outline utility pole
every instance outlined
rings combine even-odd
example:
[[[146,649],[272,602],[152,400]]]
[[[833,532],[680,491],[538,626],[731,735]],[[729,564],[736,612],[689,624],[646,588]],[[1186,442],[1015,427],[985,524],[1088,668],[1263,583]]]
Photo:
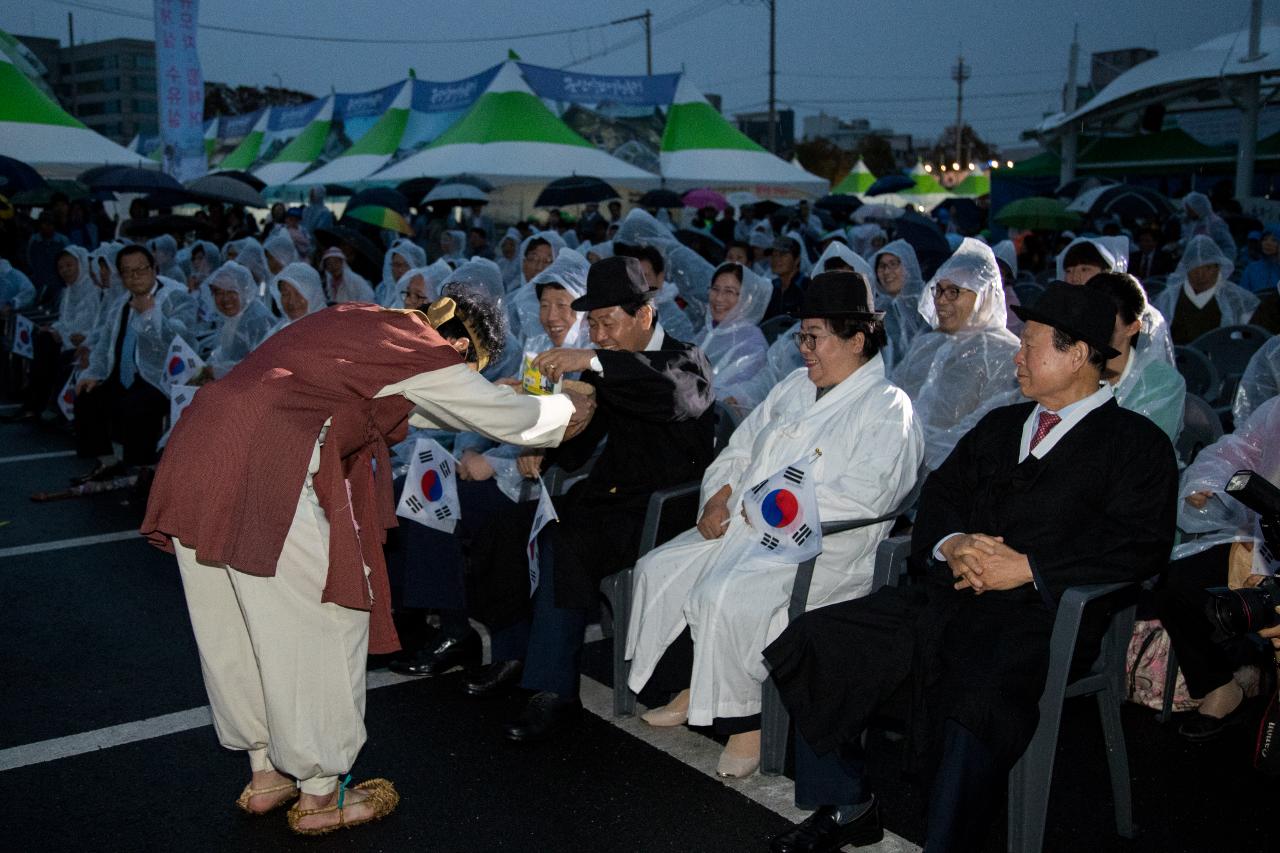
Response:
[[[963,88],[965,81],[970,78],[972,68],[965,63],[962,53],[951,71],[951,79],[957,83],[957,101],[955,151],[955,164],[962,164],[967,162],[963,155]]]
[[[69,77],[70,95],[70,112],[74,117],[77,113],[77,91],[75,79],[76,67],[74,56],[74,31],[73,14],[69,11],[67,15],[68,31],[68,54],[70,58],[68,64],[70,71]],[[60,77],[60,73],[53,76]]]
[[[1241,116],[1235,186],[1235,198],[1242,201],[1253,194],[1253,186],[1260,105],[1260,76],[1256,74],[1243,78],[1240,103]],[[1264,56],[1260,49],[1260,36],[1262,12],[1262,0],[1251,0],[1248,56],[1241,58],[1240,63],[1255,63]]]
[[[645,30],[646,52],[646,72],[648,76],[652,76],[653,72],[652,63],[652,14],[651,10],[647,9],[644,13],[627,17],[610,22],[611,25],[615,25],[638,21],[642,22]]]
[[[776,92],[776,0],[766,0],[769,10],[769,67],[768,76],[769,80],[768,99],[768,146],[770,153],[777,153],[777,127]]]
[[[1078,122],[1073,121],[1068,125],[1061,142],[1060,184],[1064,184],[1075,179],[1077,166],[1078,138]],[[1078,72],[1079,58],[1078,23],[1073,31],[1073,40],[1070,47],[1068,73],[1063,107],[1065,115],[1076,111],[1078,99]]]

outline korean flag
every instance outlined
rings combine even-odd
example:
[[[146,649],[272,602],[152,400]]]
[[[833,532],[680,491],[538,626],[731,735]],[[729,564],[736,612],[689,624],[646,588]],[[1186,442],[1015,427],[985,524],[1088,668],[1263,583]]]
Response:
[[[68,422],[74,421],[74,405],[76,397],[75,391],[77,383],[78,371],[73,371],[59,393],[57,401],[59,409]]]
[[[823,551],[821,529],[814,481],[808,469],[810,463],[801,461],[792,464],[753,487],[744,497],[743,506],[755,537],[751,552],[770,561],[784,563],[800,563],[818,555]]]
[[[19,313],[15,317],[14,334],[11,349],[13,354],[30,359],[34,358],[34,345],[35,327],[31,320]]]
[[[558,516],[549,493],[540,477],[538,486],[540,495],[529,537],[527,550],[529,569],[530,597],[534,594],[538,586],[540,578],[539,550],[538,539],[543,528],[552,521],[558,522]]]
[[[182,386],[195,376],[206,365],[203,361],[181,336],[175,336],[169,348],[165,363],[164,376],[170,386]]]
[[[169,427],[158,443],[158,447],[165,447],[174,427],[187,407],[191,402],[200,386],[172,385],[169,390],[171,404],[170,408]]]
[[[420,437],[416,443],[396,514],[424,525],[448,533],[452,533],[461,515],[456,483],[456,460],[434,440]]]

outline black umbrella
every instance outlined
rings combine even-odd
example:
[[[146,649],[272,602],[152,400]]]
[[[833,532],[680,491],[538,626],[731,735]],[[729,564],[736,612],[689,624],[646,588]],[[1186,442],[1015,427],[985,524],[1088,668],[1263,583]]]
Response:
[[[364,206],[373,206],[390,208],[405,217],[409,216],[409,201],[404,195],[393,189],[382,187],[371,187],[355,193],[347,202],[347,207],[353,209]]]
[[[89,197],[88,189],[82,184],[74,180],[65,180],[54,179],[47,181],[41,188],[30,190],[25,190],[12,195],[9,200],[15,205],[28,206],[46,206],[51,203],[54,195],[61,193],[71,200]],[[4,194],[1,189],[0,194]]]
[[[468,173],[460,173],[440,179],[439,183],[456,183],[468,184],[477,188],[486,193],[492,192],[494,188],[492,183],[481,177]]]
[[[664,189],[656,189],[645,192],[636,203],[643,208],[660,208],[664,209],[677,208],[683,208],[684,204],[682,197],[673,191]],[[754,208],[759,211],[759,204]]]
[[[779,210],[783,209],[783,205],[772,199],[763,199],[752,204],[753,212],[758,216],[770,217]]]
[[[902,239],[909,243],[916,252],[922,275],[926,281],[930,279],[939,266],[952,254],[950,245],[935,222],[912,210],[906,210],[902,216],[892,221],[896,239]]]
[[[117,165],[102,165],[91,168],[79,174],[76,179],[80,183],[88,187],[90,182],[101,176],[121,167]]]
[[[148,238],[165,234],[179,235],[189,233],[193,233],[202,238],[211,236],[214,230],[211,224],[190,216],[176,215],[166,215],[139,219],[129,219],[124,226],[124,235],[133,238]]]
[[[1175,204],[1167,198],[1154,190],[1137,186],[1115,185],[1101,188],[1094,192],[1085,211],[1089,216],[1119,216],[1125,219],[1136,219],[1141,218],[1151,220],[1167,217],[1175,211]],[[1074,201],[1067,209],[1079,210]],[[1083,194],[1077,201],[1085,201]]]
[[[90,190],[105,190],[116,192],[150,193],[160,190],[178,193],[185,193],[185,188],[174,178],[156,169],[123,166],[113,168],[86,181],[82,180]]]
[[[874,196],[901,191],[913,188],[916,184],[911,177],[900,174],[889,174],[874,181],[863,195]]]
[[[204,176],[188,183],[186,187],[191,196],[202,201],[213,201],[253,207],[266,208],[268,204],[258,191],[246,183],[228,175],[219,173]]]
[[[34,168],[22,161],[6,156],[0,155],[0,194],[11,196],[19,192],[43,189],[46,185],[45,181]]]
[[[934,216],[941,210],[947,210],[951,220],[961,232],[970,235],[975,234],[982,230],[985,218],[984,212],[974,200],[969,198],[954,198],[945,200],[933,208],[931,212]]]
[[[381,267],[383,253],[371,239],[347,225],[343,224],[327,228],[322,227],[316,229],[316,236],[321,248],[340,245],[345,243],[351,245],[360,256],[377,268]]]
[[[826,195],[813,204],[815,209],[824,209],[830,211],[834,214],[850,214],[862,206],[863,203],[857,196],[841,194],[837,195]]]
[[[603,180],[587,176],[571,176],[553,181],[545,187],[534,202],[534,207],[557,207],[603,201],[620,197],[619,193],[611,186]]]
[[[1076,178],[1060,185],[1054,192],[1055,197],[1067,199],[1074,199],[1086,191],[1097,187],[1120,184],[1116,179],[1096,176],[1085,176]]]
[[[404,181],[396,186],[395,190],[403,195],[408,199],[421,199],[441,181],[437,178],[431,177],[419,177]]]
[[[692,249],[704,259],[714,266],[718,266],[724,260],[725,250],[724,244],[716,237],[708,233],[691,229],[678,229],[674,235],[679,242]]]
[[[350,188],[344,185],[328,183],[323,185],[327,197],[333,197],[337,196],[341,197],[350,196],[355,192]]]
[[[248,185],[258,192],[263,191],[266,187],[266,183],[252,174],[248,172],[240,170],[225,170],[214,172],[217,176],[234,179]]]

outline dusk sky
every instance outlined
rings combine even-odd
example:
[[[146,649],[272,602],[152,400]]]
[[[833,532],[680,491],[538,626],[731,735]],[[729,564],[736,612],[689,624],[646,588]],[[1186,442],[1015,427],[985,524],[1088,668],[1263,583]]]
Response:
[[[277,33],[267,36],[201,30],[201,57],[206,80],[268,86],[276,83],[317,94],[374,89],[404,77],[410,66],[424,79],[447,80],[467,76],[501,60],[512,47],[528,63],[602,73],[644,73],[644,33],[639,22],[533,39],[517,34],[591,26],[652,9],[654,72],[684,70],[702,91],[722,94],[726,113],[766,108],[769,12],[762,0],[642,0],[587,3],[564,0],[519,3],[475,0],[466,3],[406,2],[402,0],[313,0],[248,4],[231,0],[202,0],[201,24]],[[1078,0],[1070,4],[1040,0],[993,0],[989,2],[778,0],[778,96],[781,107],[794,106],[799,117],[822,110],[843,118],[864,117],[929,143],[955,116],[955,88],[949,70],[962,50],[973,74],[966,88],[965,118],[983,137],[1008,146],[1043,113],[1059,106],[1073,24],[1079,24],[1082,56],[1081,80],[1087,79],[1089,52],[1134,47],[1174,51],[1247,26],[1248,3],[1242,0],[1206,4],[1200,0]],[[120,37],[153,38],[150,0],[41,0],[24,4],[8,3],[0,14],[0,27],[17,34],[67,38],[67,12],[74,12],[77,42]],[[385,40],[443,40],[516,35],[490,43],[386,44]],[[291,38],[299,35],[384,40],[379,44],[352,44]],[[1280,17],[1280,0],[1266,0],[1264,18]]]

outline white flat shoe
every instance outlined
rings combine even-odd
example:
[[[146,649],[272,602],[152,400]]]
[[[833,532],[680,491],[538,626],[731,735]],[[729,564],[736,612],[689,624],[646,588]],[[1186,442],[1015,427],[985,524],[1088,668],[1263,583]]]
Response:
[[[688,721],[688,708],[681,710],[672,710],[668,705],[648,711],[640,718],[651,727],[673,727],[682,725]]]
[[[726,750],[720,754],[717,769],[717,775],[722,778],[731,779],[739,779],[747,777],[756,772],[760,763],[760,758],[758,754],[753,756],[740,756],[732,755]]]

